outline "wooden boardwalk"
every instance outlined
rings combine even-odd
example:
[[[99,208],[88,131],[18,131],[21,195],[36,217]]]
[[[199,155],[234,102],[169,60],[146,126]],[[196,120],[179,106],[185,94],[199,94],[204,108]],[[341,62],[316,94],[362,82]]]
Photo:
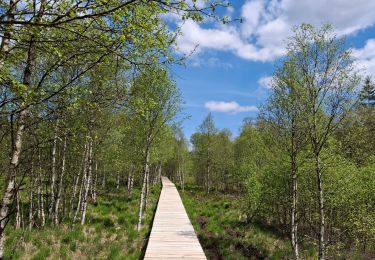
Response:
[[[188,259],[206,259],[205,255],[196,235],[193,227],[188,217],[179,194],[174,184],[167,177],[162,177],[162,182],[163,186],[159,200],[152,228],[144,259],[179,259],[183,258]]]

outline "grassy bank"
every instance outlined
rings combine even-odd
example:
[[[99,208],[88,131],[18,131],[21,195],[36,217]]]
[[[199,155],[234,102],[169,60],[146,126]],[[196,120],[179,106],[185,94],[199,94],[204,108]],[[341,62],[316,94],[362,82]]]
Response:
[[[238,197],[232,196],[226,196],[214,193],[207,195],[202,191],[196,188],[188,187],[184,193],[180,192],[186,209],[208,259],[290,259],[291,254],[289,241],[286,235],[270,227],[264,226],[260,224],[251,223],[247,223],[241,220],[241,205]],[[302,259],[316,259],[315,251],[306,249],[303,253]]]
[[[145,243],[151,227],[152,220],[158,197],[160,193],[160,188],[155,187],[151,190],[149,199],[150,205],[146,211],[144,219],[144,226],[139,233],[136,229],[139,197],[139,191],[135,190],[132,197],[129,197],[126,190],[116,191],[98,199],[96,203],[91,203],[88,208],[87,222],[83,227],[79,224],[73,225],[67,224],[63,224],[58,227],[46,227],[38,229],[36,228],[30,231],[26,230],[14,230],[13,226],[9,226],[7,230],[6,252],[7,260],[11,256],[15,259],[127,259],[138,259],[141,257]]]

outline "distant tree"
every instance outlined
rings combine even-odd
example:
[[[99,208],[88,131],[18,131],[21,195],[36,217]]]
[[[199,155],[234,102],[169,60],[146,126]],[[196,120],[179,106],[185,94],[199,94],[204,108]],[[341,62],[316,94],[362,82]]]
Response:
[[[369,76],[367,76],[365,80],[365,82],[360,94],[360,103],[363,105],[371,107],[375,107],[375,85],[372,81],[371,77]]]
[[[204,180],[206,192],[209,193],[211,186],[211,181],[212,183],[211,177],[213,169],[213,154],[214,136],[218,131],[215,126],[212,114],[210,112],[198,128],[198,132],[192,135],[191,141],[194,147],[193,151],[199,164],[201,165],[204,170]]]

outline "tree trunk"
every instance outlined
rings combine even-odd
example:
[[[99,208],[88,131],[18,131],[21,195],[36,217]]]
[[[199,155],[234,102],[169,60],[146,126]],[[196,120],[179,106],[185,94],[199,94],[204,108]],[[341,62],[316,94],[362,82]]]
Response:
[[[76,194],[80,178],[82,170],[84,175],[85,173],[85,164],[87,153],[87,142],[85,142],[84,151],[82,162],[80,166],[81,168],[79,169],[77,177],[75,178],[75,182],[72,193],[71,194],[69,205],[70,205],[70,211],[69,216],[70,218],[74,211],[74,201]]]
[[[21,227],[21,216],[20,199],[20,194],[21,193],[17,192],[16,199],[16,224],[15,228],[18,229]]]
[[[41,224],[42,228],[45,224],[45,220],[44,205],[44,199],[42,191],[42,170],[41,161],[40,150],[39,153],[39,161],[38,180],[38,217],[41,222]]]
[[[291,216],[291,240],[293,255],[295,260],[299,259],[298,235],[298,225],[297,221],[298,217],[297,210],[298,197],[297,176],[296,156],[293,153],[291,160],[292,186],[292,195]]]
[[[19,158],[22,147],[22,141],[23,133],[25,126],[26,110],[22,110],[19,115],[18,122],[18,131],[17,129],[15,144],[12,153],[9,171],[7,178],[7,182],[6,188],[4,193],[0,210],[0,259],[4,259],[4,250],[5,234],[4,230],[9,219],[10,210],[11,204],[12,206],[14,196],[16,192],[16,181],[17,169],[19,162]]]
[[[146,156],[144,168],[143,181],[140,199],[139,208],[138,220],[137,229],[139,231],[141,229],[142,221],[143,208],[145,196],[146,195],[147,177],[149,169],[149,160],[150,158],[148,149],[147,148],[146,155]]]
[[[325,222],[324,201],[324,197],[323,184],[321,166],[320,158],[320,154],[316,152],[315,156],[316,162],[315,161],[316,167],[317,181],[318,191],[319,211],[320,219],[319,240],[319,258],[320,260],[324,260],[325,258]]]
[[[30,202],[29,207],[29,229],[31,230],[34,224],[34,187],[34,162],[33,157],[31,163],[30,181],[29,199]]]
[[[207,161],[207,172],[206,176],[207,174],[206,179],[206,193],[209,194],[210,188],[210,183],[209,185],[210,177],[210,168],[209,161]]]
[[[184,171],[182,168],[181,173],[182,183],[181,181],[182,185],[182,192],[184,192],[184,186],[185,188],[184,183],[185,185],[184,180]]]
[[[129,194],[130,192],[130,188],[131,184],[132,174],[133,171],[131,167],[130,168],[128,173],[127,188]]]
[[[159,163],[158,176],[158,182],[161,183],[161,179],[162,167],[161,163]]]
[[[93,180],[91,187],[91,196],[93,201],[96,202],[97,195],[96,190],[97,181],[98,175],[98,163],[96,160],[95,165],[95,178]]]
[[[86,182],[88,169],[88,159],[90,151],[90,146],[89,141],[86,141],[86,145],[85,146],[86,150],[84,159],[83,168],[83,173],[80,187],[80,191],[79,191],[77,207],[74,215],[73,222],[75,222],[77,218],[79,210],[81,212],[83,192],[84,186]]]
[[[4,27],[2,41],[0,47],[0,70],[4,67],[5,63],[10,51],[10,47],[11,35],[12,27],[11,23],[14,19],[14,17],[13,13],[16,7],[16,3],[12,0],[10,0],[9,3],[9,7],[5,15],[9,24]]]
[[[56,123],[54,137],[53,141],[52,156],[52,165],[51,180],[50,195],[51,199],[49,209],[49,215],[52,219],[54,206],[55,200],[55,189],[56,169],[56,152],[57,148],[58,132],[58,123],[59,121],[57,119]]]
[[[88,201],[88,195],[91,183],[92,175],[92,161],[93,141],[91,137],[90,138],[89,145],[88,164],[87,176],[86,180],[85,191],[82,204],[82,205],[81,224],[84,225],[86,216],[87,205]]]
[[[63,150],[62,154],[62,158],[61,173],[59,179],[58,191],[55,204],[54,217],[54,221],[55,225],[58,225],[59,221],[59,208],[63,186],[63,180],[65,172],[66,155],[67,143],[67,133],[65,133],[64,138]]]
[[[117,171],[116,182],[116,189],[118,190],[120,186],[120,173],[121,172]]]
[[[147,173],[146,176],[146,189],[145,200],[145,204],[144,208],[147,209],[148,203],[148,199],[150,187],[150,168],[147,169],[149,170],[145,173]]]
[[[134,182],[134,174],[133,171],[131,174],[130,185],[128,192],[129,190],[129,196],[133,195],[132,194]]]

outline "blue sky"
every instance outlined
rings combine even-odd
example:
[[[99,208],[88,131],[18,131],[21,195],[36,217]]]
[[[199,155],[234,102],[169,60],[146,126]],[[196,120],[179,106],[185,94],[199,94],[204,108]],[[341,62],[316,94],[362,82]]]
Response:
[[[284,55],[284,44],[287,37],[291,35],[291,28],[303,22],[311,23],[317,26],[327,22],[331,23],[335,28],[339,36],[343,36],[347,38],[348,47],[353,49],[353,55],[358,61],[358,65],[366,74],[375,75],[375,1],[355,0],[327,0],[253,0],[251,1],[232,1],[233,6],[224,12],[231,17],[243,17],[243,23],[232,23],[226,26],[214,21],[207,21],[200,24],[190,21],[183,23],[177,20],[181,27],[182,34],[177,41],[181,53],[188,53],[195,48],[197,49],[184,66],[177,65],[172,68],[175,78],[185,101],[183,113],[191,116],[183,122],[184,133],[188,139],[196,130],[207,114],[211,111],[214,117],[216,125],[219,129],[228,128],[236,137],[245,117],[256,117],[258,108],[266,99],[270,91],[269,80],[279,60]],[[203,6],[203,2],[197,1]]]

